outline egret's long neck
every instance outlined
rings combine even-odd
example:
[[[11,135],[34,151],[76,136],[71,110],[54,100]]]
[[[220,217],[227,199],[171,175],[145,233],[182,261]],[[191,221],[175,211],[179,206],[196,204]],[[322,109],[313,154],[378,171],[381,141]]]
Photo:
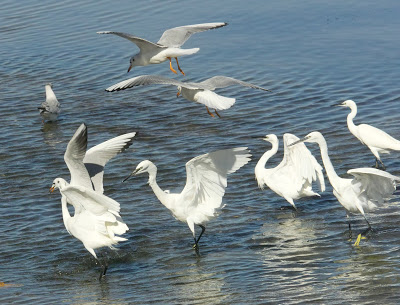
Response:
[[[154,193],[161,203],[168,208],[169,208],[167,198],[168,194],[163,191],[159,186],[157,183],[156,178],[157,173],[157,169],[154,165],[154,167],[148,170],[149,177],[149,181],[148,182]]]
[[[357,107],[355,106],[350,107],[351,111],[348,115],[347,118],[347,124],[349,129],[352,134],[356,136],[357,133],[356,126],[353,121],[357,113]]]
[[[255,168],[255,173],[258,184],[261,189],[263,187],[263,183],[262,179],[264,175],[263,175],[265,171],[266,171],[265,166],[267,162],[271,157],[277,153],[278,149],[278,143],[272,143],[271,142],[272,146],[271,150],[266,151],[263,155],[259,160]]]
[[[330,183],[334,189],[337,189],[338,187],[339,182],[341,178],[337,175],[329,157],[328,152],[328,148],[325,139],[321,139],[320,142],[318,142],[320,149],[322,160]]]

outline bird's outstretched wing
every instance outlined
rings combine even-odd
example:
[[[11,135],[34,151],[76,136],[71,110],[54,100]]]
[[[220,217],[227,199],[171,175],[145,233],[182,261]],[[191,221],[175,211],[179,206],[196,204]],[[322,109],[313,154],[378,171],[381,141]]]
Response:
[[[97,32],[97,34],[113,34],[119,36],[128,40],[132,42],[137,45],[139,49],[143,52],[151,52],[157,49],[162,49],[166,47],[154,43],[139,37],[137,37],[127,33],[110,31],[99,31],[101,32]]]
[[[149,85],[156,84],[167,85],[182,86],[191,89],[199,89],[199,87],[194,84],[190,84],[186,83],[180,81],[165,77],[156,75],[142,75],[140,76],[134,77],[120,82],[107,88],[106,91],[110,92],[122,90],[136,86]]]
[[[396,182],[400,182],[400,178],[378,169],[372,168],[358,168],[347,171],[347,173],[352,175],[356,178],[352,180],[352,185],[353,189],[357,193],[361,195],[365,195],[367,200],[379,204],[383,203],[384,199],[389,197],[393,194],[396,189]]]
[[[235,79],[235,78],[223,76],[215,76],[211,78],[210,78],[199,83],[199,85],[203,86],[206,89],[210,90],[214,90],[217,88],[223,88],[234,85],[239,85],[256,89],[259,89],[265,91],[271,91],[269,90],[250,83]]]
[[[325,183],[321,165],[317,161],[308,149],[304,143],[299,143],[292,146],[288,145],[299,140],[299,138],[292,134],[287,133],[283,135],[284,147],[284,157],[279,167],[285,166],[289,170],[291,175],[296,182],[295,184],[297,187],[296,191],[299,191],[303,188],[307,188],[307,187],[311,189],[313,181],[319,180],[320,189],[322,192],[325,191]]]
[[[90,177],[85,166],[83,162],[86,153],[87,145],[87,128],[85,124],[81,124],[69,142],[67,146],[66,151],[64,155],[64,159],[70,172],[71,176],[71,185],[78,185],[86,187],[92,190],[92,185],[90,179]]]
[[[227,175],[236,171],[250,161],[250,157],[249,150],[245,147],[236,148],[216,151],[196,157],[186,163],[187,179],[185,187],[182,192],[183,196],[191,199],[186,203],[190,206],[187,208],[195,208],[198,212],[207,217],[213,217],[216,209],[220,207],[227,183]]]
[[[195,95],[194,100],[199,103],[203,104],[213,109],[219,110],[223,110],[228,109],[232,106],[233,106],[235,102],[235,98],[231,98],[225,97],[209,90],[199,90]]]
[[[209,23],[190,25],[182,26],[169,29],[164,32],[158,42],[158,44],[169,47],[180,47],[189,39],[192,34],[205,31],[222,27],[227,25],[227,23],[222,23]]]
[[[83,160],[92,182],[95,191],[103,194],[103,180],[104,168],[106,164],[111,158],[115,157],[118,153],[122,152],[128,148],[132,144],[134,135],[137,133],[132,132],[111,139],[95,146],[88,150]]]

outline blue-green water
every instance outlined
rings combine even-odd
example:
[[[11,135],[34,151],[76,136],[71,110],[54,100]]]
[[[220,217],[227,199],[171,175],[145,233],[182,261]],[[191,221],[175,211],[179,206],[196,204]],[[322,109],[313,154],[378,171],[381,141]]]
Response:
[[[269,190],[260,191],[254,178],[254,165],[270,145],[259,138],[273,132],[280,138],[287,132],[302,136],[314,130],[322,131],[327,140],[331,158],[338,174],[344,175],[348,169],[374,165],[373,155],[350,134],[345,123],[348,110],[330,106],[347,99],[354,99],[360,108],[355,123],[370,123],[400,139],[400,73],[399,6],[397,1],[256,1],[79,1],[6,1],[0,10],[1,108],[0,158],[1,162],[0,281],[13,286],[0,287],[0,304],[303,304],[378,304],[397,304],[400,297],[400,207],[398,194],[382,208],[367,216],[375,231],[356,249],[349,240],[344,210],[333,195],[330,184],[320,198],[298,200],[299,214],[294,218],[290,210],[280,210],[287,202]],[[121,214],[130,229],[117,252],[108,251],[110,266],[105,280],[97,281],[99,266],[79,241],[69,235],[62,224],[60,194],[47,194],[53,178],[70,176],[62,156],[69,140],[82,121],[89,126],[89,147],[126,132],[138,132],[132,147],[106,165],[105,194],[121,203]],[[142,159],[151,159],[158,167],[159,185],[166,190],[182,187],[186,181],[184,164],[193,157],[210,151],[237,146],[249,146],[254,160],[229,178],[224,202],[226,206],[219,217],[209,223],[201,242],[200,257],[191,249],[192,237],[187,225],[176,221],[158,201],[142,175],[125,183],[120,183]],[[271,89],[272,93],[234,87],[223,89],[217,92],[237,99],[233,108],[220,112],[222,119],[211,118],[203,106],[176,97],[176,88],[159,86],[141,87],[114,93],[104,92],[105,88],[124,79],[143,74],[157,74],[189,81],[199,81],[215,75],[231,76]],[[129,59],[138,49],[131,43],[116,36],[96,35],[97,31],[107,30],[128,32],[156,42],[164,30],[175,26],[216,21],[229,22],[227,27],[195,35],[185,44],[186,48],[201,47],[197,54],[179,59],[186,76],[173,76],[166,63],[135,68],[128,74]],[[63,109],[59,122],[43,125],[36,109],[44,99],[44,85],[50,81]],[[399,152],[382,156],[389,172],[400,176]],[[363,218],[355,215],[351,220],[356,233],[366,228]],[[277,166],[283,155],[280,150],[267,166]],[[308,146],[320,161],[318,147]]]

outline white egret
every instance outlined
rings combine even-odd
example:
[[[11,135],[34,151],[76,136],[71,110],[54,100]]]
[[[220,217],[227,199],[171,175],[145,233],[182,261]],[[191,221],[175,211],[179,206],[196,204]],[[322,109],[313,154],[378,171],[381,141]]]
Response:
[[[325,186],[324,177],[322,171],[322,167],[303,143],[293,146],[288,145],[300,139],[292,134],[287,133],[283,135],[284,148],[284,156],[279,165],[274,168],[265,168],[266,163],[271,157],[277,153],[279,145],[279,140],[275,134],[268,134],[263,140],[272,143],[272,149],[265,152],[258,162],[255,168],[255,174],[258,184],[261,189],[266,185],[273,191],[288,201],[296,211],[297,209],[293,200],[296,200],[308,196],[321,196],[312,190],[312,182],[318,180],[321,192],[325,191]]]
[[[354,176],[354,178],[342,178],[337,175],[331,162],[329,157],[327,144],[325,139],[320,132],[315,131],[310,133],[302,139],[289,145],[294,145],[301,142],[317,143],[319,145],[322,159],[329,181],[333,188],[333,193],[343,207],[346,209],[347,217],[349,217],[349,213],[359,213],[363,215],[368,225],[368,229],[359,235],[354,245],[358,246],[362,235],[371,230],[371,226],[366,218],[365,213],[373,210],[393,194],[396,189],[396,181],[399,182],[400,178],[378,169],[372,168],[360,168],[349,170],[347,173]],[[349,229],[351,234],[351,226],[349,221]]]
[[[235,98],[230,98],[219,95],[213,92],[216,88],[223,88],[234,85],[238,85],[266,91],[270,91],[270,90],[239,80],[230,77],[222,76],[215,76],[198,83],[194,82],[184,82],[156,75],[142,75],[118,83],[107,88],[106,91],[110,92],[122,90],[136,86],[157,84],[177,86],[178,90],[177,97],[181,94],[186,99],[201,104],[205,104],[208,114],[214,117],[214,115],[210,112],[208,107],[213,108],[216,114],[220,117],[217,110],[223,110],[228,109],[236,102]]]
[[[175,69],[173,69],[171,59],[175,58],[179,70],[184,76],[185,74],[179,66],[177,57],[187,55],[191,55],[198,52],[200,48],[184,49],[179,48],[190,38],[192,34],[218,28],[228,25],[224,22],[218,22],[216,23],[209,23],[189,25],[172,28],[165,31],[157,43],[151,42],[139,37],[134,36],[130,34],[120,32],[106,31],[96,32],[99,34],[113,34],[129,40],[135,44],[140,50],[140,52],[131,57],[128,72],[135,66],[145,66],[151,64],[158,64],[167,60],[168,58],[170,65],[170,70],[176,74],[177,73]]]
[[[40,107],[38,107],[40,115],[41,115],[43,119],[43,123],[45,121],[53,121],[57,120],[57,118],[60,112],[60,104],[57,99],[52,89],[52,85],[53,84],[49,83],[45,85],[46,98],[45,101],[41,103]]]
[[[214,217],[220,208],[227,184],[227,175],[236,171],[249,162],[251,156],[246,147],[220,150],[195,157],[186,163],[187,180],[184,188],[181,193],[171,193],[163,191],[158,185],[156,180],[157,168],[151,161],[147,160],[140,162],[135,169],[124,181],[128,180],[131,176],[148,172],[149,176],[148,182],[156,196],[163,205],[170,210],[172,214],[177,220],[187,223],[193,235],[195,243],[193,247],[197,250],[199,241],[205,230],[205,224]],[[195,225],[198,225],[202,231],[196,240]]]
[[[347,117],[347,125],[350,131],[360,142],[368,147],[374,155],[376,159],[376,168],[379,168],[378,161],[381,163],[383,169],[385,169],[385,166],[381,160],[379,153],[385,153],[389,154],[391,150],[395,150],[400,151],[400,141],[394,138],[385,132],[377,128],[370,125],[366,124],[355,125],[353,120],[357,113],[357,106],[355,102],[351,100],[347,100],[342,103],[337,105],[343,107],[349,107],[351,110]]]
[[[105,247],[113,248],[120,241],[126,241],[127,239],[116,235],[122,235],[128,230],[128,226],[124,223],[120,215],[120,206],[118,202],[104,195],[82,186],[77,186],[69,185],[63,178],[56,178],[53,182],[50,192],[59,189],[62,196],[62,213],[64,225],[70,234],[81,241],[86,249],[97,259],[102,266],[102,270],[99,279],[105,275],[108,267],[107,262],[103,265],[98,258],[94,250],[98,248]],[[67,201],[74,206],[75,211],[74,216],[71,216],[67,207]]]

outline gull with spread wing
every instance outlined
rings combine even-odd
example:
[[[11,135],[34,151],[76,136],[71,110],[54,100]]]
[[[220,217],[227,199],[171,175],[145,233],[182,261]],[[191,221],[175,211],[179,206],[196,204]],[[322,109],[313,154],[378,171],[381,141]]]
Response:
[[[234,85],[239,85],[265,91],[271,91],[269,90],[250,83],[235,79],[231,77],[221,76],[215,76],[198,83],[194,82],[184,82],[156,75],[142,75],[118,83],[107,88],[106,91],[110,92],[123,90],[137,86],[157,84],[166,85],[172,85],[177,86],[178,90],[177,97],[181,94],[186,99],[201,104],[205,104],[208,114],[214,117],[214,115],[210,112],[209,108],[214,109],[215,113],[220,117],[217,110],[223,110],[228,109],[236,102],[235,98],[230,98],[219,95],[213,92],[216,88],[223,88]]]
[[[52,85],[53,84],[49,83],[45,85],[46,98],[45,101],[41,103],[40,107],[38,107],[40,115],[41,115],[43,119],[43,123],[45,121],[56,121],[60,112],[60,104],[57,99],[52,89]]]
[[[170,64],[170,70],[176,74],[176,70],[172,66],[171,59],[175,58],[179,70],[184,76],[185,74],[179,65],[177,56],[191,55],[198,52],[200,48],[184,49],[179,48],[190,38],[192,34],[218,28],[228,25],[224,22],[217,22],[215,23],[209,23],[189,25],[172,28],[165,31],[157,43],[154,43],[139,37],[127,33],[108,31],[101,31],[96,33],[101,34],[113,34],[121,37],[127,39],[137,45],[140,50],[141,51],[130,58],[130,65],[128,69],[128,73],[134,66],[145,66],[151,64],[160,64],[168,59]]]
[[[283,135],[284,149],[284,156],[279,165],[274,168],[265,168],[266,163],[271,157],[277,153],[279,145],[278,137],[274,134],[270,134],[265,136],[264,140],[272,144],[272,148],[264,153],[258,162],[255,168],[255,175],[259,186],[262,190],[265,185],[277,194],[286,199],[297,211],[294,200],[309,196],[321,196],[312,190],[312,182],[318,180],[322,193],[325,189],[325,183],[321,165],[317,162],[315,158],[307,148],[303,142],[293,146],[288,145],[299,140],[299,138],[292,134],[287,133]]]
[[[147,160],[140,162],[136,168],[124,181],[137,174],[148,173],[149,177],[148,183],[159,200],[164,206],[170,210],[172,214],[177,220],[187,223],[193,235],[195,241],[194,248],[198,251],[198,243],[205,230],[205,224],[217,215],[216,214],[221,207],[222,201],[227,185],[227,175],[236,171],[249,162],[251,156],[246,147],[220,150],[195,157],[186,163],[187,180],[184,188],[181,193],[170,193],[162,190],[158,185],[156,180],[157,168],[151,161]],[[198,225],[202,230],[196,240],[195,225]]]
[[[365,215],[365,213],[374,210],[378,205],[382,205],[385,199],[389,198],[393,194],[396,189],[396,182],[400,182],[400,178],[378,169],[372,168],[362,168],[352,169],[346,172],[355,178],[342,178],[337,175],[329,157],[327,143],[321,132],[310,132],[307,136],[289,145],[296,145],[303,142],[316,143],[319,145],[322,159],[329,181],[333,188],[333,193],[343,207],[346,209],[347,217],[349,217],[349,213],[358,213],[362,214],[368,224],[368,228],[359,235],[354,245],[358,246],[362,236],[372,229]],[[349,231],[351,235],[351,226],[349,221]]]

